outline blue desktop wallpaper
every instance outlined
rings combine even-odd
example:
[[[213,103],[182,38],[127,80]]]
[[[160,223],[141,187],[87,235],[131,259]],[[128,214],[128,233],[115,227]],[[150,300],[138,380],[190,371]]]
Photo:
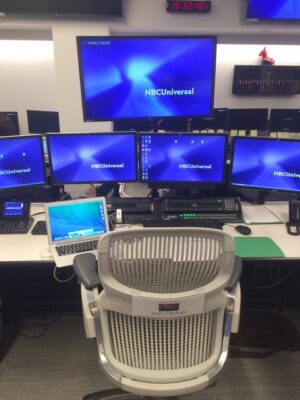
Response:
[[[224,171],[226,142],[226,135],[167,135],[163,134],[153,135],[147,135],[145,134],[140,136],[141,181],[158,182],[189,182],[222,183]]]
[[[248,11],[247,16],[248,18],[275,19],[300,19],[300,0],[248,0]]]
[[[136,162],[136,149],[135,134],[82,134],[69,134],[47,135],[48,150],[51,168],[51,179],[53,184],[74,183],[90,183],[114,181],[121,182],[137,180]]]
[[[45,183],[44,159],[41,144],[41,139],[39,136],[31,137],[23,136],[25,137],[7,138],[0,138],[0,189],[5,189],[23,187],[34,185],[41,185]]]
[[[231,176],[231,184],[243,187],[267,189],[273,190],[300,191],[300,141],[295,141],[291,140],[285,141],[281,141],[269,139],[241,139],[235,138],[234,147]]]
[[[102,202],[100,201],[93,201],[89,202],[83,203],[66,204],[58,206],[49,207],[49,217],[51,229],[51,235],[52,241],[64,240],[81,237],[88,237],[106,232],[105,215]]]
[[[120,118],[158,117],[199,115],[206,115],[210,113],[213,102],[215,58],[215,38],[193,37],[177,38],[171,37],[144,38],[126,37],[103,37],[90,39],[86,38],[78,38],[79,59],[81,70],[82,95],[85,120],[110,120]]]

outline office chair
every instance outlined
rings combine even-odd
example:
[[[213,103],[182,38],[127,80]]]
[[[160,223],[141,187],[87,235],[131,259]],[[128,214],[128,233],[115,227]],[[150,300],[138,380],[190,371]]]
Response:
[[[119,193],[120,197],[141,197],[143,198],[148,197],[151,193],[151,189],[149,189],[146,183],[134,182],[127,182],[125,183],[121,183],[119,187]]]
[[[233,238],[221,230],[202,228],[147,228],[109,232],[100,237],[98,244],[98,267],[94,255],[88,253],[74,257],[74,266],[81,288],[85,329],[88,337],[96,337],[100,362],[107,376],[118,389],[91,394],[84,397],[85,400],[95,400],[129,394],[156,397],[177,396],[197,391],[210,385],[223,366],[227,356],[230,332],[237,332],[239,323],[240,301],[239,279],[241,272],[241,261],[235,255]]]

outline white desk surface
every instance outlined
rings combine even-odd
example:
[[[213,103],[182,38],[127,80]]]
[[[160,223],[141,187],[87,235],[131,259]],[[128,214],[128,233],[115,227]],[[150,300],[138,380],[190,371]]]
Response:
[[[48,240],[47,235],[32,235],[30,231],[28,234],[10,235],[0,235],[0,264],[11,263],[40,263],[40,264],[52,262],[52,258],[48,246]],[[281,249],[284,252],[286,259],[300,259],[300,236],[292,236],[287,234],[285,223],[281,224],[251,224],[252,236],[260,237],[261,236],[271,238]],[[288,202],[267,202],[266,207],[284,221],[288,220]],[[243,236],[234,229],[234,226],[239,224],[224,225],[224,231],[234,236]],[[31,214],[42,212],[44,208],[42,204],[32,204],[31,210]],[[44,213],[34,217],[33,227],[37,220],[44,220]],[[125,225],[122,229],[129,229]]]

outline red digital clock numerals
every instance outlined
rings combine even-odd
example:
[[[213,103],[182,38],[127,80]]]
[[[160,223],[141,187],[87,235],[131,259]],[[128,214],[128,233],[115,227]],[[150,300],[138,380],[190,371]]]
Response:
[[[210,11],[211,9],[211,1],[185,1],[167,0],[167,11],[174,12],[180,11],[183,12],[195,12],[206,13]]]

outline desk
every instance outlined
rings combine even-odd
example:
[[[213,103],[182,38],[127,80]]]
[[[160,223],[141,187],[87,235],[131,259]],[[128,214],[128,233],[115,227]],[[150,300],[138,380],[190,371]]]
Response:
[[[42,266],[53,262],[51,255],[48,249],[48,240],[46,235],[32,235],[30,232],[26,234],[12,235],[0,235],[0,264],[16,263],[25,265],[29,263],[38,263]],[[300,259],[300,237],[288,235],[285,224],[251,224],[252,236],[267,237],[271,238],[281,249],[284,253],[286,257],[281,260],[291,260]],[[288,220],[288,202],[267,202],[265,206],[284,221]],[[234,224],[229,225],[225,225],[223,230],[234,237],[243,236],[234,229]],[[43,205],[33,203],[31,209],[31,215],[43,211]],[[34,216],[34,225],[36,221],[45,219],[44,213]],[[119,229],[131,229],[126,225],[117,227]],[[136,227],[132,225],[130,227]]]
[[[29,232],[26,234],[12,234],[0,235],[0,264],[6,264],[11,263],[28,265],[28,263],[38,263],[42,265],[45,263],[53,263],[52,257],[48,248],[49,247],[47,235],[33,235]],[[31,215],[38,213],[43,213],[44,208],[42,203],[32,203],[31,208]],[[39,214],[34,216],[34,221],[31,229],[38,220],[45,220],[45,214]]]

